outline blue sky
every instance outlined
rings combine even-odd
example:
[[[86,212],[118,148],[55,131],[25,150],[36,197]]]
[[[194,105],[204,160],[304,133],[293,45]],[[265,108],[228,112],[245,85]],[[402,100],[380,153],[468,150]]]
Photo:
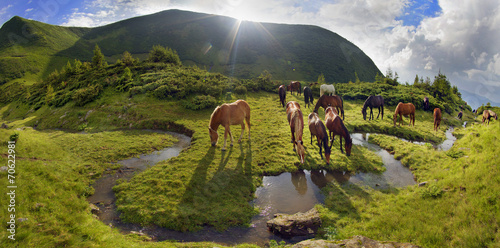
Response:
[[[95,27],[137,16],[149,14],[173,8],[228,16],[245,20],[266,22],[317,25],[337,33],[357,45],[374,61],[381,71],[385,73],[389,68],[399,74],[399,81],[412,83],[416,75],[428,77],[432,80],[440,71],[446,75],[452,84],[457,86],[460,90],[489,99],[493,102],[500,102],[500,47],[497,43],[500,39],[500,4],[498,0],[333,0],[255,0],[251,1],[237,0],[89,0],[80,1],[60,0],[0,1],[0,26],[15,15],[56,25]],[[466,100],[474,107],[481,104],[479,98],[470,97]]]

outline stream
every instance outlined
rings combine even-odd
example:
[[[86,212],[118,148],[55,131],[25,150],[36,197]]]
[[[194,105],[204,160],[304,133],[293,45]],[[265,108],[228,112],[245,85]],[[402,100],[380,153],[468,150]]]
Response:
[[[172,146],[153,153],[135,158],[119,161],[123,165],[114,175],[108,174],[103,176],[94,183],[95,193],[88,198],[89,202],[99,207],[98,218],[107,225],[118,228],[122,233],[130,233],[145,234],[157,241],[174,240],[181,242],[200,242],[207,241],[230,245],[245,243],[251,243],[263,246],[271,240],[282,241],[289,243],[295,243],[312,237],[295,237],[291,239],[285,239],[272,233],[267,230],[266,222],[271,219],[277,213],[293,214],[299,212],[306,212],[317,204],[323,203],[325,196],[319,191],[334,180],[341,184],[351,183],[362,186],[367,186],[377,189],[386,189],[390,187],[403,187],[416,184],[411,171],[397,160],[388,152],[377,145],[368,143],[369,134],[352,133],[353,144],[366,147],[380,156],[387,170],[382,173],[359,173],[353,176],[348,173],[322,170],[301,170],[291,173],[283,173],[277,176],[264,176],[262,186],[257,188],[254,200],[250,203],[260,209],[260,214],[254,216],[249,227],[232,227],[223,232],[219,232],[212,228],[206,226],[202,231],[194,232],[181,232],[155,226],[149,226],[143,227],[137,224],[130,224],[121,222],[118,212],[114,203],[116,199],[112,188],[120,178],[129,179],[137,172],[144,170],[160,161],[174,157],[190,145],[191,138],[181,134],[166,132],[180,140]],[[450,149],[456,139],[452,134],[453,129],[447,129],[446,134],[446,141],[434,147],[439,150],[445,150]],[[412,142],[419,144],[426,144],[421,142]]]

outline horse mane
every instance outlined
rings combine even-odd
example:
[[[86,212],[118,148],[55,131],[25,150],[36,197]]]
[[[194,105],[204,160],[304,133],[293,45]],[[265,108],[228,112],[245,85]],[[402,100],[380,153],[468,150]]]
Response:
[[[362,108],[363,111],[367,111],[366,110],[368,106],[369,101],[370,101],[373,96],[369,96],[365,101]]]
[[[319,120],[320,126],[319,124],[322,133],[327,134],[322,137],[323,147],[325,151],[325,154],[331,153],[331,150],[329,145],[328,144],[329,142],[328,133],[324,124],[320,121]]]
[[[351,144],[352,142],[352,140],[348,131],[346,127],[342,121],[341,123],[342,124],[341,126],[343,130],[343,131],[346,135],[347,136],[343,138],[345,138],[346,145]],[[340,116],[337,117],[340,118]]]
[[[221,108],[221,106],[217,106],[214,110],[212,114],[211,115],[209,124],[209,128],[212,128],[213,124],[216,124],[212,122],[214,122],[214,116],[216,116],[219,112]],[[212,129],[216,130],[218,126]]]
[[[303,119],[301,115],[302,115],[300,109],[297,109],[292,112],[290,120],[294,120],[295,118],[298,119],[294,121],[294,126],[295,132],[297,135],[299,131],[299,130],[303,130],[300,128],[300,121],[304,122],[303,121]],[[298,134],[297,136],[298,139]]]

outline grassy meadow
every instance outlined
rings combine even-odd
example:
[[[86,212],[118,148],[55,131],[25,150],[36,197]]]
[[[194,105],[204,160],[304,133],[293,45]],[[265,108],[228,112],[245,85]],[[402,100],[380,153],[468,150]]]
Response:
[[[122,220],[146,225],[153,224],[181,231],[195,231],[207,225],[223,230],[234,225],[249,225],[251,217],[259,212],[249,204],[264,175],[276,175],[282,172],[300,169],[323,169],[356,172],[380,172],[384,170],[380,157],[364,147],[354,146],[350,158],[340,152],[337,140],[333,147],[330,166],[319,157],[317,144],[311,145],[307,125],[304,130],[304,142],[306,149],[306,162],[302,165],[293,151],[285,111],[279,104],[277,94],[263,92],[232,96],[226,103],[244,97],[251,107],[251,139],[245,134],[241,143],[236,142],[241,129],[234,125],[230,128],[235,136],[235,145],[224,152],[220,150],[223,135],[216,147],[211,147],[207,128],[212,109],[194,111],[183,108],[179,101],[166,101],[139,94],[131,98],[126,94],[115,94],[109,89],[99,99],[82,107],[68,105],[58,108],[44,106],[32,113],[26,114],[29,109],[21,103],[12,103],[0,109],[0,113],[11,129],[0,129],[2,144],[7,147],[6,142],[12,134],[19,133],[19,138],[16,144],[18,199],[19,203],[16,218],[20,219],[15,242],[9,241],[4,230],[1,243],[25,246],[128,246],[182,246],[197,247],[212,246],[205,243],[145,242],[146,238],[132,234],[124,235],[94,218],[85,199],[94,192],[90,183],[104,173],[114,173],[119,166],[112,162],[167,147],[176,140],[168,135],[140,130],[145,129],[168,129],[192,135],[192,145],[177,157],[163,162],[114,187]],[[456,131],[461,138],[449,152],[436,151],[429,145],[418,145],[399,140],[395,136],[438,143],[444,139],[445,123],[456,122],[454,115],[444,115],[445,121],[438,132],[432,131],[432,114],[417,110],[415,127],[393,127],[392,114],[393,106],[386,107],[384,120],[363,121],[361,111],[362,101],[345,101],[345,123],[350,132],[382,133],[370,136],[370,141],[394,152],[396,157],[413,170],[418,182],[428,181],[424,187],[413,186],[401,189],[375,190],[350,184],[344,185],[333,183],[324,190],[326,197],[325,204],[319,207],[324,224],[325,235],[335,229],[335,238],[341,239],[360,234],[375,239],[409,242],[426,247],[489,247],[498,240],[498,208],[496,203],[499,181],[494,170],[498,170],[494,164],[498,141],[498,122],[494,121],[488,126],[475,124],[474,127]],[[302,107],[306,124],[308,115],[314,107]],[[302,97],[292,96],[288,93],[287,100],[296,100],[303,106]],[[2,151],[1,164],[7,164],[7,153]],[[85,130],[85,134],[61,130]],[[37,125],[40,130],[21,127]],[[7,180],[2,180],[0,184],[6,189]],[[320,118],[324,118],[324,111],[320,109]],[[472,114],[466,112],[466,118],[472,118]],[[7,209],[1,209],[7,217]]]

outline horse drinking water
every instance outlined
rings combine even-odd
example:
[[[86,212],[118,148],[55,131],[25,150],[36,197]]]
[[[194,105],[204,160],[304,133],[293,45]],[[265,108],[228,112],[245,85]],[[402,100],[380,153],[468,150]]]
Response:
[[[329,143],[328,138],[328,134],[325,126],[319,117],[318,113],[312,112],[308,117],[308,124],[311,135],[311,146],[313,141],[313,137],[314,135],[317,139],[317,143],[319,148],[319,153],[321,157],[321,159],[323,159],[322,150],[322,146],[324,149],[325,156],[326,160],[326,163],[329,164],[331,151],[330,146],[327,144]]]
[[[382,96],[378,95],[376,96],[370,96],[366,99],[362,108],[363,119],[366,120],[367,111],[366,113],[366,111],[369,106],[370,108],[370,113],[369,120],[375,119],[373,113],[372,108],[378,108],[379,112],[377,119],[379,118],[380,114],[382,114],[381,119],[383,119],[384,109],[384,100]]]
[[[229,104],[223,104],[220,106],[216,107],[211,116],[209,124],[209,133],[211,140],[212,147],[216,145],[219,137],[217,130],[220,125],[224,126],[225,130],[224,135],[224,144],[221,150],[226,150],[226,146],[227,134],[229,133],[231,140],[230,146],[233,146],[233,138],[232,134],[230,130],[230,125],[241,125],[241,134],[238,142],[242,142],[241,141],[245,128],[245,120],[248,126],[248,137],[250,141],[250,108],[247,102],[243,100],[238,100],[234,102]]]
[[[399,102],[395,110],[394,117],[393,115],[394,128],[396,125],[397,115],[399,115],[400,119],[398,126],[401,125],[402,122],[404,126],[403,117],[403,115],[406,116],[410,115],[409,116],[410,120],[409,121],[409,125],[411,125],[412,120],[413,122],[413,127],[415,124],[415,106],[411,103],[405,103]]]
[[[291,135],[292,141],[294,147],[293,150],[296,151],[299,156],[301,162],[303,165],[305,158],[305,151],[302,140],[304,124],[303,119],[303,115],[300,109],[300,105],[294,101],[289,101],[286,106],[287,117],[291,131]]]
[[[332,147],[335,135],[340,135],[340,149],[343,154],[342,145],[342,138],[346,139],[345,140],[345,147],[346,155],[350,157],[352,145],[352,139],[349,133],[342,120],[336,113],[335,109],[332,107],[327,107],[325,110],[325,125],[329,131],[331,143],[330,148]]]

